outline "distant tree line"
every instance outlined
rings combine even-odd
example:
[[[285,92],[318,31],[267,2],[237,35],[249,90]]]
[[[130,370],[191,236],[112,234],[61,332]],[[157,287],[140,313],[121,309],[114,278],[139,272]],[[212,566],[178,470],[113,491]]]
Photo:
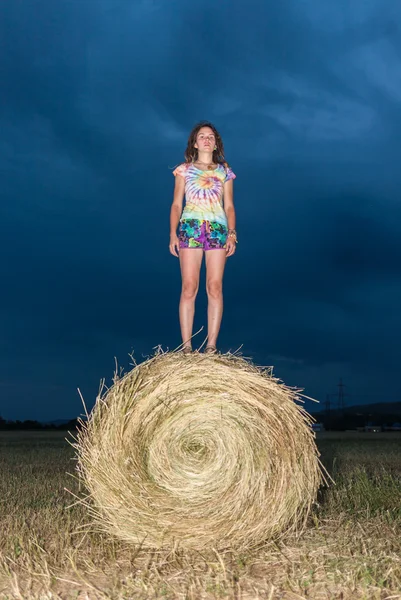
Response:
[[[342,415],[337,413],[332,414],[322,413],[318,413],[313,415],[316,420],[324,425],[326,430],[344,430],[355,429],[371,425],[377,425],[383,427],[392,425],[393,423],[400,422],[400,415],[397,413],[393,414],[389,413],[370,413],[362,415],[360,414],[346,414]]]
[[[43,430],[47,431],[52,430],[69,430],[77,428],[79,424],[76,418],[69,421],[58,424],[52,423],[43,423],[36,420],[23,420],[25,421],[17,420],[6,420],[0,416],[0,430]]]

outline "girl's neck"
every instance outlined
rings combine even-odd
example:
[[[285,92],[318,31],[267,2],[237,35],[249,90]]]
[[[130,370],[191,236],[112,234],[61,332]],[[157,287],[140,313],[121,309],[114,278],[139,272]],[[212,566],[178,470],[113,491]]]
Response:
[[[213,164],[213,152],[198,152],[198,161],[204,164]]]

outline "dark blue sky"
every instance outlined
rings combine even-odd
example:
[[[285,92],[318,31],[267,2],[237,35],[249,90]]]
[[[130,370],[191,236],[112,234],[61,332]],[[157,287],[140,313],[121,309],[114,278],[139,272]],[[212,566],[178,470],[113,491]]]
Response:
[[[182,160],[189,130],[200,119],[212,119],[223,136],[227,157],[237,175],[234,187],[239,243],[236,255],[228,260],[225,278],[225,310],[219,343],[222,351],[239,348],[259,364],[274,365],[277,376],[323,402],[342,376],[350,403],[400,400],[401,314],[401,166],[401,5],[396,1],[363,0],[206,1],[197,4],[182,0],[3,0],[0,4],[1,131],[0,144],[1,187],[0,230],[2,246],[1,281],[0,413],[6,418],[68,418],[82,412],[78,386],[91,408],[101,379],[112,377],[115,356],[127,368],[131,351],[138,362],[158,345],[172,350],[180,343],[178,319],[180,284],[179,261],[168,253],[169,214],[174,182],[170,169]],[[194,330],[207,324],[203,269]],[[207,329],[198,335],[200,345]]]

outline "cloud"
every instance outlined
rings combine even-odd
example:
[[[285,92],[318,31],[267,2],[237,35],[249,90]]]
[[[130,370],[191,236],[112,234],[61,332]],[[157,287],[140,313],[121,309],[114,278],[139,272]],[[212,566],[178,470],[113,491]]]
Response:
[[[335,3],[320,3],[313,0],[305,0],[300,4],[295,6],[294,9],[300,19],[309,22],[313,28],[319,32],[323,32],[327,35],[332,36],[349,32],[353,32],[354,28],[369,27],[373,21],[383,20],[383,12],[379,3],[375,0],[358,1],[350,3],[345,0],[340,0]]]
[[[400,299],[400,230],[399,109],[400,85],[396,22],[377,0],[324,4],[311,0],[299,4],[256,2],[253,8],[223,1],[195,5],[182,2],[106,0],[85,3],[43,0],[34,4],[0,4],[3,80],[0,158],[3,166],[2,184],[6,199],[1,208],[0,233],[7,257],[0,265],[3,290],[0,302],[5,334],[0,377],[10,386],[18,375],[21,385],[35,384],[33,374],[49,364],[53,385],[61,385],[60,400],[68,408],[77,383],[89,391],[107,371],[115,354],[124,355],[133,348],[141,355],[160,343],[173,348],[179,343],[178,312],[180,277],[178,261],[167,253],[168,218],[173,186],[171,167],[182,159],[188,132],[198,119],[211,118],[222,132],[228,159],[237,175],[235,191],[240,242],[236,256],[228,262],[225,280],[225,310],[221,335],[221,346],[235,348],[241,344],[262,363],[276,361],[288,381],[303,380],[319,396],[341,372],[358,391],[379,390],[384,375],[394,393],[400,323],[396,313]],[[207,324],[203,278],[194,329]],[[48,412],[52,406],[52,394],[43,386],[43,398],[35,386],[38,411]],[[32,401],[16,393],[11,404],[28,417]],[[378,354],[374,373],[370,368],[364,385],[363,372],[375,359]],[[30,364],[29,371],[21,373],[20,364]]]
[[[356,49],[353,54],[352,61],[354,67],[364,74],[368,82],[380,93],[387,97],[390,101],[397,102],[401,101],[401,76],[399,68],[399,59],[396,46],[388,39],[384,37]]]

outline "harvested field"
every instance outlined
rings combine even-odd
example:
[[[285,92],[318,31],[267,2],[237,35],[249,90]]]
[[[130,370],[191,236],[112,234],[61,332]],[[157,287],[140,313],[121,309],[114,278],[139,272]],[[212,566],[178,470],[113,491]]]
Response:
[[[317,442],[325,465],[338,483],[320,494],[319,503],[310,516],[306,531],[300,539],[268,546],[255,552],[237,553],[166,551],[155,553],[119,542],[105,535],[91,532],[86,526],[88,514],[80,504],[68,509],[72,498],[63,488],[74,489],[75,481],[65,473],[73,471],[73,450],[64,439],[65,433],[19,432],[0,432],[0,598],[39,599],[45,598],[60,599],[202,598],[337,599],[401,599],[401,435],[393,433],[376,435],[318,434]]]

